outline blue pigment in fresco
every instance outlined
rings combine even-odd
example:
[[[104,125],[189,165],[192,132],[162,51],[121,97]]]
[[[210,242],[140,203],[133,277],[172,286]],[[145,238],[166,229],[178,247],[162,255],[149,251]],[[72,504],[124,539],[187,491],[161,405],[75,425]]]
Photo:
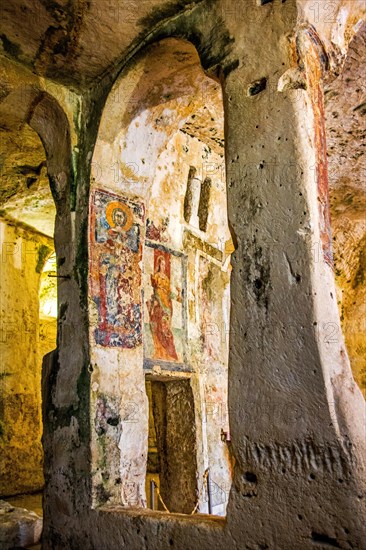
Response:
[[[113,194],[105,191],[98,190],[93,194],[91,206],[90,247],[90,281],[93,300],[96,306],[98,314],[98,323],[94,331],[94,335],[96,343],[103,346],[133,348],[142,343],[141,269],[141,263],[142,249],[140,239],[140,230],[144,220],[144,206],[127,197]]]

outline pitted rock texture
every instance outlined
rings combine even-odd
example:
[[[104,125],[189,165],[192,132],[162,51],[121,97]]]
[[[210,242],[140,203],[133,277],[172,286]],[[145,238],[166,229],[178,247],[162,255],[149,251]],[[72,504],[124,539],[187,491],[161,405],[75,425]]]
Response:
[[[366,170],[366,26],[365,24],[352,41],[343,71],[336,80],[327,86],[325,96],[326,100],[327,140],[332,226],[336,279],[339,290],[338,299],[341,317],[342,327],[355,378],[366,396],[366,188],[365,184]]]

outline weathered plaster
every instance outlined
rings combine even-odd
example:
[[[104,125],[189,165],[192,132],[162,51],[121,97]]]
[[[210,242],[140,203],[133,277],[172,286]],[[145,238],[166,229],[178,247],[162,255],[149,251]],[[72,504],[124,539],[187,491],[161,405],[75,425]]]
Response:
[[[93,381],[97,409],[101,378],[105,378],[103,366],[115,357],[116,371],[103,386],[105,399],[118,400],[120,408],[128,402],[135,410],[132,430],[128,418],[109,440],[110,453],[105,451],[106,436],[93,440],[93,455],[97,457],[104,454],[108,459],[94,458],[98,465],[95,475],[96,494],[95,503],[122,501],[125,505],[147,505],[144,493],[147,455],[147,400],[143,391],[144,377],[143,364],[158,382],[159,377],[173,376],[177,369],[191,371],[197,447],[193,460],[198,460],[197,493],[200,511],[208,510],[204,471],[210,467],[212,481],[222,494],[216,503],[215,513],[224,513],[230,484],[227,444],[221,440],[221,430],[228,432],[227,405],[227,337],[228,326],[224,326],[224,312],[228,306],[222,299],[229,283],[226,265],[225,244],[230,238],[227,222],[223,150],[223,109],[220,85],[203,75],[195,48],[183,41],[169,40],[151,47],[125,78],[119,79],[107,101],[92,162],[95,189],[101,186],[115,192],[114,201],[128,201],[135,197],[146,211],[146,229],[140,226],[139,235],[143,248],[143,288],[139,279],[139,267],[134,268],[133,288],[143,292],[144,308],[143,358],[136,338],[134,351],[120,350],[96,349],[92,335]],[[155,301],[160,299],[153,289],[154,281],[159,273],[159,256],[164,257],[164,271],[168,265],[169,277],[163,275],[171,288],[173,313],[169,330],[171,343],[159,344],[159,314],[153,308]],[[206,268],[202,269],[199,254],[204,254],[205,242],[222,261],[216,261],[218,275],[208,282],[213,291],[204,298],[199,287]],[[184,221],[183,209],[191,165],[195,167],[198,196],[192,203],[193,214],[188,223]],[[91,313],[91,332],[100,318],[100,293],[93,291],[94,279],[100,276],[91,261],[92,295],[98,296],[99,310]],[[120,472],[115,479],[105,473],[114,469],[110,462],[118,453],[120,448]],[[199,196],[200,184],[209,177],[211,182],[209,190]],[[199,230],[199,218],[206,215],[206,231]],[[98,490],[103,478],[106,490],[101,499]],[[124,381],[118,382],[122,375],[118,364],[125,365]],[[100,211],[98,225],[109,216]],[[116,340],[111,346],[130,347]],[[197,235],[196,241],[187,239],[188,234]],[[124,251],[121,266],[128,260]],[[91,235],[94,235],[95,220],[91,225]],[[129,486],[128,498],[123,485]],[[163,343],[168,333],[165,327]],[[216,345],[216,356],[211,350]]]
[[[359,2],[337,2],[337,23],[311,19],[313,2],[275,1],[261,5],[254,0],[230,4],[221,0],[188,7],[183,16],[157,11],[144,21],[144,33],[137,39],[140,29],[125,35],[119,25],[113,26],[113,40],[106,40],[96,53],[115,50],[115,64],[106,56],[103,68],[97,59],[97,72],[104,75],[88,90],[88,70],[73,69],[72,28],[78,28],[70,14],[65,19],[72,22],[49,34],[42,63],[61,66],[64,58],[72,59],[65,80],[79,78],[86,95],[81,110],[70,123],[79,133],[79,149],[74,162],[78,179],[72,215],[64,202],[56,230],[56,251],[71,242],[71,253],[60,267],[60,273],[71,278],[59,281],[59,351],[45,362],[44,395],[46,474],[44,545],[48,548],[113,548],[117,546],[151,548],[261,548],[364,547],[364,494],[365,488],[364,401],[352,379],[341,337],[334,343],[327,338],[329,323],[339,325],[333,273],[319,252],[320,224],[314,168],[317,158],[312,93],[299,76],[294,39],[300,24],[313,25],[331,61],[332,73],[342,65],[351,37],[357,30],[364,6]],[[109,440],[120,441],[114,425],[120,406],[112,397],[106,411],[103,399],[99,402],[104,421],[90,414],[90,393],[90,372],[98,361],[106,367],[106,382],[95,369],[96,383],[116,383],[115,371],[125,373],[127,382],[121,386],[136,397],[143,413],[147,417],[147,401],[143,381],[142,352],[127,364],[114,349],[106,358],[94,347],[95,360],[89,361],[88,320],[86,311],[88,188],[90,163],[104,96],[121,68],[121,81],[127,77],[126,61],[146,41],[171,35],[192,40],[197,46],[204,67],[223,79],[225,112],[225,146],[229,217],[235,249],[231,279],[231,325],[229,371],[230,449],[235,460],[234,473],[226,520],[119,508],[92,509],[90,474],[90,429],[105,430]],[[113,144],[99,140],[94,154],[107,165],[102,179],[108,189],[120,192],[120,178],[113,182],[113,148],[119,151],[125,194],[129,188],[142,197],[157,170],[157,148],[163,150],[179,129],[168,101],[163,105],[151,105],[154,120],[139,114],[140,129],[133,128],[129,121],[111,117],[109,127],[123,128],[124,140]],[[126,429],[121,449],[132,451],[133,430],[142,436],[135,448],[145,453],[139,442],[148,435],[141,424]],[[157,133],[156,149],[149,146],[148,132],[154,130],[155,120],[168,121],[172,134]],[[277,93],[279,78],[290,69],[296,77],[293,88]],[[138,173],[127,163],[143,153],[146,163]],[[65,36],[66,49],[55,60],[50,52]],[[8,38],[6,55],[17,56],[21,46]],[[129,67],[137,85],[141,79],[134,58]],[[190,117],[189,101],[176,98],[181,110]],[[246,93],[265,78],[266,87],[254,95]],[[93,38],[97,40],[106,19],[93,26]],[[155,82],[151,74],[142,89],[152,90]],[[115,36],[128,41],[126,50]],[[40,45],[36,38],[32,45],[37,52]],[[86,47],[87,65],[93,61]],[[93,177],[98,180],[93,164]]]

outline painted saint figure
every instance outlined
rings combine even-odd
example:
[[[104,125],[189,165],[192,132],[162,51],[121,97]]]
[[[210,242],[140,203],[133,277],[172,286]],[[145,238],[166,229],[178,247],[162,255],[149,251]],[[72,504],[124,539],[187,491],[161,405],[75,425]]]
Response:
[[[156,262],[155,272],[151,276],[151,284],[153,289],[153,293],[151,297],[147,302],[147,306],[150,318],[150,325],[154,346],[154,358],[169,361],[178,361],[178,356],[175,347],[173,334],[171,329],[173,312],[172,297],[170,286],[170,279],[166,273],[166,261],[163,255],[159,255]]]
[[[110,244],[114,244],[118,246],[118,244],[127,244],[128,233],[133,225],[133,218],[131,210],[128,206],[116,201],[114,201],[109,203],[106,209],[106,218],[109,227],[108,232],[108,240]]]
[[[125,197],[120,197],[102,190],[97,190],[94,195],[91,207],[91,244],[90,254],[92,266],[91,273],[92,294],[97,307],[98,319],[98,325],[94,332],[96,343],[105,346],[117,346],[131,349],[142,343],[141,284],[141,269],[140,264],[142,253],[142,249],[140,241],[140,228],[144,222],[144,209],[142,205]]]

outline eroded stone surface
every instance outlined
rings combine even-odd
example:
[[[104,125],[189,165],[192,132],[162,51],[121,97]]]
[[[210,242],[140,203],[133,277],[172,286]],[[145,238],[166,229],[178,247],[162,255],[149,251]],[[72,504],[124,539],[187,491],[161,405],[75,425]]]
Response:
[[[44,265],[53,248],[53,241],[28,229],[11,226],[2,220],[0,224],[1,258],[0,266],[1,278],[1,338],[0,344],[1,366],[1,448],[0,471],[0,494],[6,496],[42,489],[44,483],[43,472],[43,452],[41,442],[42,429],[41,408],[41,369],[43,355],[55,347],[55,318],[41,319],[39,291],[40,282]]]
[[[14,507],[2,500],[0,502],[0,540],[1,548],[5,550],[16,548],[26,548],[40,542],[43,522],[41,518],[34,512],[21,508]]]
[[[45,152],[38,134],[27,125],[19,127],[15,129],[6,128],[1,130],[0,144],[0,152],[2,168],[2,183],[0,203],[2,214],[36,229],[40,232],[52,237],[54,232],[55,208],[54,202],[51,194],[47,171]]]
[[[355,377],[364,394],[366,390],[366,297],[365,293],[366,243],[366,190],[365,185],[366,163],[365,103],[366,99],[366,46],[365,42],[366,30],[365,25],[351,43],[347,59],[342,72],[336,80],[326,87],[327,138],[330,179],[331,208],[336,277],[340,292],[338,297],[343,331],[345,335],[346,343]]]
[[[305,548],[323,547],[364,548],[365,480],[364,400],[353,380],[342,336],[333,340],[328,329],[339,325],[333,271],[325,261],[321,241],[321,213],[318,199],[321,182],[323,205],[327,206],[321,73],[328,70],[330,82],[342,68],[350,39],[358,32],[365,8],[362,0],[325,3],[289,0],[224,2],[212,2],[164,4],[141,3],[128,29],[132,3],[125,3],[125,19],[108,21],[108,9],[98,18],[95,3],[41,7],[42,18],[33,35],[29,20],[39,4],[24,3],[24,37],[17,36],[19,3],[6,7],[3,44],[7,56],[32,66],[34,71],[83,90],[82,97],[65,102],[64,87],[58,101],[67,112],[73,148],[72,170],[65,124],[55,124],[55,115],[66,121],[45,101],[34,126],[48,145],[49,167],[57,192],[56,249],[60,263],[58,350],[45,359],[43,384],[45,461],[47,473],[44,544],[46,548],[190,548]],[[130,476],[143,486],[147,447],[147,401],[142,368],[144,357],[142,348],[106,350],[92,339],[98,322],[98,302],[88,299],[89,172],[91,161],[92,191],[99,185],[120,196],[122,206],[126,195],[148,202],[152,213],[144,231],[160,246],[197,248],[197,222],[184,207],[184,184],[190,179],[193,200],[202,173],[179,168],[179,158],[221,161],[222,133],[210,125],[214,109],[200,93],[206,78],[199,70],[198,55],[182,38],[195,44],[208,73],[222,82],[225,111],[225,153],[230,229],[235,247],[231,284],[231,331],[229,373],[230,444],[220,441],[231,455],[218,452],[219,424],[199,422],[195,426],[210,431],[207,448],[198,454],[198,472],[204,471],[206,457],[213,456],[218,466],[235,465],[226,520],[127,509],[133,495]],[[200,373],[208,388],[199,385],[199,376],[191,376],[193,392],[204,400],[206,388],[221,404],[226,398],[225,386],[216,385],[211,356],[202,362]],[[31,75],[10,60],[3,63],[19,80],[33,78],[57,96],[59,86]],[[217,272],[201,260],[202,284],[194,287],[199,297],[210,297],[210,282]],[[25,121],[32,103],[12,101],[11,93],[6,110]],[[176,229],[179,217],[192,225],[192,235],[185,241]],[[180,52],[161,43],[142,51],[149,41],[172,37]],[[343,195],[335,191],[333,209],[342,225]],[[310,58],[294,39],[302,35],[315,45]],[[360,271],[341,264],[340,284],[346,276],[358,281]],[[103,225],[103,232],[122,245],[122,239],[114,225]],[[204,242],[203,251],[225,265],[212,243]],[[361,242],[357,208],[349,219]],[[121,93],[108,90],[120,71]],[[137,56],[126,66],[126,50],[133,45]],[[360,242],[349,266],[360,265]],[[108,501],[125,505],[94,509],[97,504]],[[216,340],[207,343],[211,355],[218,353]],[[199,330],[193,332],[189,345],[199,344]],[[13,87],[11,79],[5,77],[4,96]],[[195,316],[194,299],[190,294],[189,316]],[[150,17],[134,25],[146,8]],[[123,422],[134,417],[138,403],[138,423]],[[357,191],[346,189],[356,204]],[[339,138],[335,148],[344,148],[342,134]],[[145,504],[142,489],[137,504]],[[151,275],[158,275],[158,258]],[[211,89],[217,91],[217,80],[212,80]],[[103,79],[90,78],[103,72]]]
[[[108,0],[101,5],[98,1],[82,2],[76,7],[66,3],[50,5],[30,1],[24,2],[14,2],[3,10],[1,32],[3,52],[33,67],[40,74],[59,75],[77,86],[84,81],[90,81],[104,72],[111,65],[118,60],[122,52],[125,51],[138,34],[160,20],[165,14],[172,15],[192,2],[186,0],[178,6],[172,6],[160,0],[145,0],[139,3],[132,1],[117,3]],[[23,21],[21,34],[16,23],[19,19]]]

